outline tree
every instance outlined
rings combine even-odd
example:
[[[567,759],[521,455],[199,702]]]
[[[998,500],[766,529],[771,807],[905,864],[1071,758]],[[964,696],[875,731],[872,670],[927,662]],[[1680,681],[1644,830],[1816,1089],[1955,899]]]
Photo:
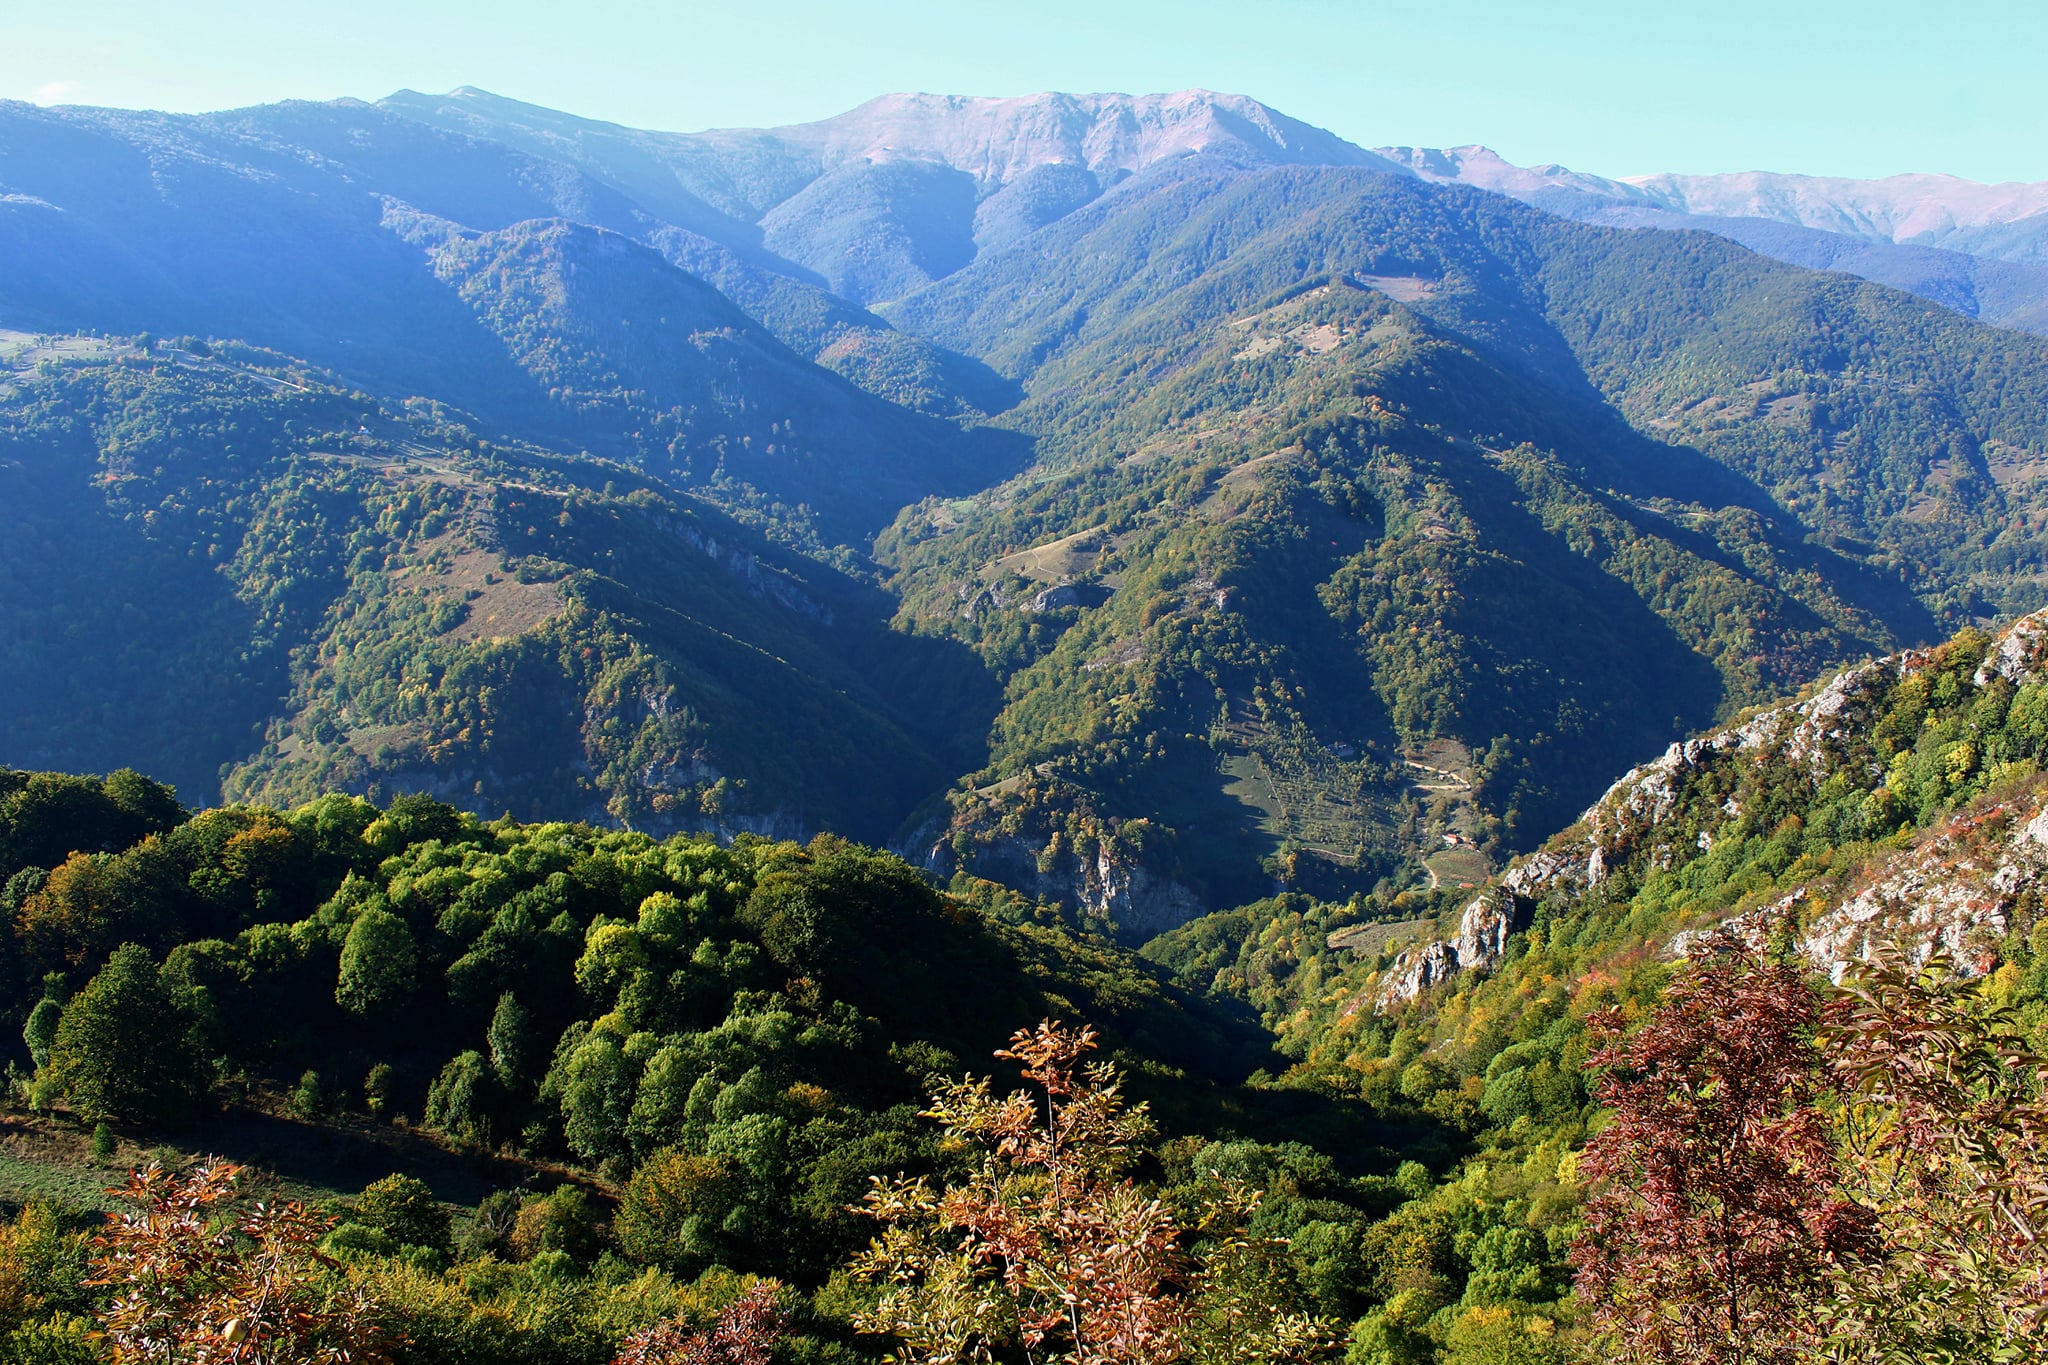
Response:
[[[2030,1051],[2013,1012],[1993,1004],[1976,985],[1955,980],[1952,964],[1938,958],[1914,973],[1893,958],[1848,975],[1828,1007],[1823,1036],[1844,1100],[1841,1126],[1844,1186],[1860,1219],[1869,1261],[1845,1265],[1834,1278],[1823,1312],[1832,1343],[1850,1358],[1993,1361],[2035,1358],[2048,1323],[2048,1060]]]
[[[737,1299],[720,1312],[709,1330],[694,1330],[685,1319],[673,1318],[636,1332],[625,1339],[613,1365],[769,1365],[775,1344],[787,1333],[788,1317],[774,1302],[779,1285],[773,1280],[757,1280]]]
[[[364,1016],[395,1011],[409,1002],[416,985],[417,951],[412,935],[402,919],[386,910],[372,908],[363,912],[351,925],[341,950],[335,1000],[350,1012]]]
[[[165,983],[156,963],[144,948],[128,943],[115,951],[101,972],[63,1009],[50,1049],[49,1074],[84,1118],[163,1122],[184,1116],[203,1085],[203,1067],[192,1038],[192,1020]]]
[[[521,1258],[530,1258],[543,1252],[560,1251],[577,1261],[588,1262],[601,1250],[602,1236],[597,1214],[585,1192],[574,1185],[562,1185],[547,1196],[529,1199],[522,1204],[510,1236],[511,1247]]]
[[[474,1050],[466,1050],[449,1061],[430,1087],[425,1110],[425,1123],[459,1142],[489,1147],[493,1136],[492,1116],[495,1098],[492,1074],[482,1055]]]
[[[515,1092],[528,1083],[533,1060],[530,1016],[510,991],[499,996],[487,1033],[491,1066],[501,1085]]]
[[[398,1245],[412,1245],[447,1251],[450,1246],[451,1221],[448,1212],[435,1198],[432,1191],[422,1180],[403,1174],[393,1174],[367,1185],[355,1203],[352,1220],[387,1234]]]
[[[220,1365],[367,1365],[387,1359],[374,1305],[361,1288],[348,1285],[317,1250],[318,1240],[333,1224],[294,1202],[232,1209],[240,1167],[213,1161],[180,1178],[152,1162],[117,1193],[130,1205],[96,1239],[93,1284],[113,1291],[100,1326],[116,1361],[148,1365],[216,1362]]]
[[[33,1007],[24,1024],[23,1039],[37,1068],[47,1065],[62,1014],[62,1003],[46,995]]]
[[[1228,1252],[1211,1267],[1193,1263],[1180,1249],[1182,1230],[1164,1204],[1128,1176],[1140,1142],[1151,1132],[1144,1105],[1126,1106],[1115,1067],[1080,1060],[1096,1046],[1092,1029],[1070,1031],[1049,1020],[1034,1030],[1020,1030],[997,1056],[1018,1062],[1029,1087],[998,1099],[985,1077],[944,1085],[927,1114],[942,1123],[950,1141],[981,1150],[981,1162],[966,1181],[935,1195],[926,1179],[874,1179],[863,1208],[883,1229],[853,1266],[858,1276],[882,1288],[877,1304],[854,1319],[861,1330],[895,1336],[903,1345],[901,1360],[943,1365],[992,1359],[1020,1347],[1032,1361],[1090,1365],[1157,1365],[1186,1356],[1197,1313],[1209,1306],[1226,1328],[1231,1320],[1231,1283],[1248,1269],[1237,1261],[1252,1245],[1237,1236],[1222,1239]],[[1327,1339],[1320,1323],[1243,1324],[1261,1335],[1257,1355],[1271,1363],[1320,1355]],[[1216,1359],[1237,1357],[1232,1331],[1203,1344]]]
[[[862,1330],[896,1336],[905,1346],[904,1359],[935,1364],[992,1359],[997,1351],[1021,1345],[1035,1361],[1167,1361],[1179,1356],[1187,1306],[1177,1292],[1186,1275],[1171,1214],[1125,1177],[1138,1143],[1151,1131],[1143,1106],[1126,1107],[1113,1069],[1079,1060],[1096,1045],[1092,1029],[1071,1032],[1048,1020],[1035,1030],[1020,1030],[997,1056],[1021,1062],[1028,1089],[998,1099],[986,1077],[945,1085],[926,1114],[942,1123],[950,1140],[981,1148],[982,1161],[966,1183],[934,1195],[926,1179],[875,1180],[864,1205],[884,1231],[855,1262],[856,1275],[884,1288],[875,1308],[855,1318]]]
[[[1761,962],[1731,947],[1679,974],[1654,1014],[1633,1037],[1621,1037],[1625,1016],[1611,1008],[1588,1021],[1605,1043],[1590,1061],[1603,1073],[1596,1094],[1613,1118],[1587,1145],[1579,1168],[1592,1185],[1583,1232],[1572,1253],[1580,1292],[1594,1304],[1594,1323],[1613,1337],[1621,1360],[1756,1365],[1804,1358],[1814,1336],[1803,1311],[1827,1273],[1832,1240],[1848,1228],[1844,1207],[1832,1197],[1836,1158],[1818,1101],[1826,1088],[1814,1039],[1820,1001],[1804,970],[1788,963]]]
[[[613,1229],[621,1251],[632,1260],[663,1267],[679,1275],[693,1275],[717,1260],[724,1249],[721,1227],[737,1196],[730,1175],[719,1160],[667,1148],[654,1154],[637,1169],[621,1198]]]

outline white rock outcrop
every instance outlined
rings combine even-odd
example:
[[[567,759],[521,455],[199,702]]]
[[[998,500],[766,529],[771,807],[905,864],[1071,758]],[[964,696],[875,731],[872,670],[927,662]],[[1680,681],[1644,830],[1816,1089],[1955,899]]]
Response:
[[[1495,968],[1505,957],[1510,936],[1528,924],[1529,905],[1518,897],[1495,887],[1481,892],[1464,907],[1454,938],[1428,942],[1400,953],[1381,981],[1375,996],[1376,1006],[1383,1010],[1416,997],[1434,985],[1458,974]]]

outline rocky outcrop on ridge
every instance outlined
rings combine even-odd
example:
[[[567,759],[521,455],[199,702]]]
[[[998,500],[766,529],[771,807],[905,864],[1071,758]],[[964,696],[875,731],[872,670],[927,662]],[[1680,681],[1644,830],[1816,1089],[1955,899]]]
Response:
[[[1700,792],[1740,791],[1726,765],[1751,764],[1798,770],[1816,787],[1842,773],[1869,784],[1883,776],[1868,733],[1896,682],[1930,666],[1934,651],[1913,650],[1846,670],[1801,701],[1767,709],[1726,728],[1679,744],[1623,776],[1566,831],[1516,863],[1465,907],[1455,936],[1409,947],[1381,975],[1372,999],[1381,1011],[1392,1008],[1461,973],[1492,968],[1505,957],[1509,935],[1525,925],[1538,902],[1594,891],[1622,861],[1647,853],[1651,867],[1671,867],[1712,850],[1717,830],[1741,818],[1740,797],[1731,793],[1702,820]],[[1679,933],[1667,946],[1675,956],[1694,954],[1726,935],[1758,946],[1787,933],[1816,966],[1839,979],[1850,966],[1894,945],[1918,964],[1940,953],[1968,976],[1996,966],[1993,944],[2009,929],[2016,900],[2048,892],[2048,784],[2036,784],[2026,792],[1956,813],[1905,850],[1877,862],[1853,885],[1824,892],[1802,887],[1773,904]],[[1997,676],[2017,686],[2048,674],[2048,610],[2020,619],[1993,641],[1975,675],[1980,688]]]
[[[1400,953],[1382,978],[1375,1004],[1383,1010],[1403,1001],[1412,1000],[1432,986],[1461,973],[1492,969],[1505,957],[1510,936],[1528,924],[1530,901],[1511,892],[1492,887],[1471,899],[1462,912],[1456,934],[1448,941],[1432,941]]]
[[[1813,893],[1803,888],[1766,906],[1708,927],[1683,931],[1671,940],[1669,953],[1683,958],[1712,950],[1717,940],[1729,938],[1759,949],[1782,932],[1817,966],[1838,981],[1855,965],[1894,949],[1915,967],[1940,954],[1959,976],[1979,977],[1997,966],[1995,944],[2011,926],[2014,909],[2022,898],[2039,899],[2048,889],[2048,794],[2037,788],[2026,795],[1961,812],[1917,843],[1873,868],[1849,894],[1815,908]]]

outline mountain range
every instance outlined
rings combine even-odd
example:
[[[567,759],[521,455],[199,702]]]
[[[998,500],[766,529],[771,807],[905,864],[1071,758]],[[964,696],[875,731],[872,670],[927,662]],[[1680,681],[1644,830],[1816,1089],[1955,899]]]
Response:
[[[142,766],[198,799],[426,789],[476,809],[730,832],[840,829],[896,844],[932,870],[1003,880],[1136,939],[1280,885],[1341,892],[1469,882],[1564,826],[1619,770],[1845,662],[2039,606],[2048,508],[2048,344],[2021,332],[2039,305],[2027,190],[1950,182],[1618,181],[1509,166],[1482,150],[1364,149],[1239,96],[884,97],[822,124],[680,135],[621,128],[466,90],[184,116],[0,104],[1,473],[32,532],[6,547],[0,681],[13,707],[0,761],[75,769]]]

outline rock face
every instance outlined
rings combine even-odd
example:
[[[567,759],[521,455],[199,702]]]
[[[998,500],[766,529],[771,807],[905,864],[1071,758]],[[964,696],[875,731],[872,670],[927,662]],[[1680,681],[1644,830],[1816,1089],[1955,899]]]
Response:
[[[1112,927],[1126,941],[1140,942],[1199,917],[1209,908],[1193,889],[1147,862],[1143,855],[1113,839],[1104,840],[1089,854],[1061,846],[1049,858],[1042,847],[1023,837],[976,838],[963,854],[950,837],[933,837],[929,830],[904,855],[943,879],[960,870],[1013,887],[1037,898],[1064,905],[1085,920]]]
[[[1554,890],[1591,888],[1603,880],[1607,866],[1655,839],[1672,814],[1688,774],[1729,753],[1776,757],[1804,767],[1818,779],[1845,762],[1849,739],[1867,726],[1873,709],[1893,681],[1926,665],[1927,654],[1912,651],[1844,671],[1806,700],[1766,710],[1735,726],[1670,746],[1663,755],[1624,774],[1587,810],[1573,828],[1519,861],[1502,876],[1500,886],[1517,895],[1538,899]],[[2012,629],[2041,630],[2042,617],[2028,617]]]
[[[1433,941],[1401,953],[1382,978],[1374,1003],[1381,1011],[1414,999],[1432,986],[1464,972],[1490,970],[1505,958],[1509,936],[1529,923],[1529,903],[1513,893],[1496,888],[1483,891],[1464,907],[1455,936],[1448,941]]]
[[[2013,906],[2021,896],[2039,896],[2048,879],[2048,802],[2038,793],[2023,801],[2009,801],[1962,813],[1877,868],[1864,884],[1836,903],[1809,914],[1803,932],[1798,927],[1799,911],[1813,899],[1803,890],[1709,928],[1686,930],[1673,938],[1668,951],[1681,958],[1709,951],[1724,937],[1760,949],[1778,932],[1796,934],[1797,948],[1838,982],[1851,967],[1894,948],[1916,967],[1938,954],[1947,958],[1961,977],[1980,976],[1996,965],[1995,946],[2010,926]]]

